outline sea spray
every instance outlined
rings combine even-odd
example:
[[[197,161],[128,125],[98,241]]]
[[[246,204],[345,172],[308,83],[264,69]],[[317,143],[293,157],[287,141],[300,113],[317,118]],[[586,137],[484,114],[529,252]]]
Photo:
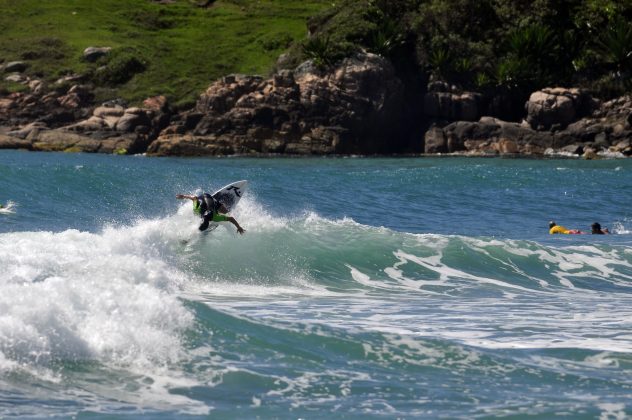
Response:
[[[43,232],[29,232],[0,235],[0,264],[3,268],[0,304],[3,321],[0,334],[4,354],[11,353],[10,359],[37,365],[47,365],[60,360],[97,360],[101,362],[128,365],[145,365],[175,361],[180,357],[181,347],[179,335],[191,325],[192,317],[172,292],[183,275],[172,269],[159,259],[155,249],[156,243],[139,240],[138,228],[125,228],[115,231],[110,229],[100,235],[70,230],[59,233]]]

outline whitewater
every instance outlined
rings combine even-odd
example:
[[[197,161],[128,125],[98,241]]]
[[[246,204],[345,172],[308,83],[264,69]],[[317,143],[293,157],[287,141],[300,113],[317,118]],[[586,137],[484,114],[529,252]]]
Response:
[[[598,161],[460,158],[164,158],[0,151],[0,280],[0,418],[451,418],[579,418],[622,419],[632,416],[632,161],[615,159]],[[241,237],[230,224],[201,235],[190,202],[175,200],[175,194],[214,190],[239,179],[248,179],[248,189],[232,214],[247,231]],[[548,221],[589,232],[593,221],[611,229],[612,235],[548,235]]]

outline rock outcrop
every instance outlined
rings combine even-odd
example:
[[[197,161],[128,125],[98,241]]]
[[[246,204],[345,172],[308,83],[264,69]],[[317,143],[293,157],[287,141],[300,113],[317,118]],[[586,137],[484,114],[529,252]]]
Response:
[[[28,140],[13,136],[6,135],[4,134],[0,134],[0,149],[21,149],[32,150],[32,142]]]
[[[138,153],[143,151],[146,147],[141,138],[131,135],[119,135],[108,138],[98,138],[86,136],[61,129],[43,131],[33,138],[32,145],[32,150],[41,151],[53,151],[78,152],[119,154]]]
[[[87,47],[83,53],[83,57],[86,61],[93,62],[97,61],[99,58],[109,54],[112,49],[111,47]]]
[[[532,123],[537,119],[526,120],[522,123],[512,123],[489,117],[482,117],[477,122],[463,121],[456,121],[441,127],[432,127],[426,132],[424,140],[424,153],[450,153],[472,155],[524,155],[541,156],[550,155],[581,156],[593,158],[605,155],[616,156],[631,156],[632,125],[629,118],[632,113],[632,97],[624,97],[600,104],[587,97],[582,100],[595,108],[588,116],[575,121],[577,110],[561,112],[554,104],[566,103],[566,100],[552,99],[550,92],[564,92],[560,89],[551,89],[547,94],[551,112],[540,108],[536,113],[539,122],[546,121],[549,130],[543,129],[543,124],[537,124],[538,130],[534,129]],[[544,96],[535,92],[526,106],[528,108]]]
[[[149,146],[148,153],[159,155],[267,154],[274,153],[309,155],[386,153],[393,145],[393,127],[401,127],[399,121],[404,106],[403,85],[388,61],[374,54],[361,53],[345,60],[332,71],[323,72],[308,61],[293,71],[281,71],[269,79],[254,76],[232,75],[215,82],[201,95],[194,110],[181,115]]]
[[[91,112],[91,106],[93,95],[90,88],[80,85],[73,85],[64,93],[51,92],[47,93],[42,81],[34,79],[29,79],[23,82],[30,87],[30,92],[16,92],[0,98],[0,126],[17,127],[27,125],[34,122],[41,122],[52,128],[61,127],[79,119],[84,118]]]
[[[28,79],[27,82],[31,92],[15,92],[0,99],[0,126],[6,127],[6,134],[0,140],[0,148],[20,148],[32,150],[100,152],[107,153],[144,153],[151,141],[157,137],[159,132],[169,124],[170,112],[166,97],[162,96],[146,99],[146,108],[122,106],[119,100],[94,107],[92,87],[83,85],[75,84],[63,92],[53,91],[47,92],[42,81]]]
[[[442,82],[433,82],[428,87],[428,91],[424,96],[424,112],[425,116],[436,120],[459,121],[476,121],[481,115],[481,94],[470,92],[463,92]]]
[[[526,121],[530,124],[532,128],[540,130],[557,129],[562,129],[581,118],[589,114],[593,108],[597,106],[589,95],[579,89],[549,88],[532,93],[525,106],[527,114]]]
[[[26,63],[21,61],[13,61],[5,64],[6,65],[0,66],[0,68],[6,73],[20,73],[24,72],[27,68],[28,67]]]

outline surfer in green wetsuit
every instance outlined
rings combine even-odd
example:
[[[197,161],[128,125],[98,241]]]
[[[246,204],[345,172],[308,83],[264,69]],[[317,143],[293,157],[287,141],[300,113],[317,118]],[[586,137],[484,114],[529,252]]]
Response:
[[[209,193],[204,193],[198,196],[196,195],[191,195],[177,194],[176,199],[188,199],[192,200],[194,213],[199,215],[203,220],[199,227],[200,232],[207,229],[211,221],[216,222],[220,222],[227,221],[231,223],[236,227],[239,234],[243,234],[245,231],[233,217],[226,214],[228,211],[224,205],[216,200]]]

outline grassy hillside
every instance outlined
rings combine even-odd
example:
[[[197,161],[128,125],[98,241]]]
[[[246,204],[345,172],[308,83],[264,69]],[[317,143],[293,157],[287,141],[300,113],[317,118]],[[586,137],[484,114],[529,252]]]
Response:
[[[151,95],[166,94],[174,104],[191,103],[211,81],[230,73],[267,74],[278,56],[293,42],[304,39],[307,34],[306,19],[330,6],[331,2],[320,0],[221,0],[204,9],[192,0],[179,0],[165,5],[148,0],[0,0],[0,63],[18,60],[28,62],[27,75],[52,82],[67,74],[84,74],[98,85],[97,96],[99,100],[122,97],[134,104]],[[83,50],[88,46],[113,47],[112,54],[96,63],[87,63],[82,57]],[[3,80],[0,86],[5,89],[18,89]],[[117,73],[135,74],[128,81],[126,75]]]

